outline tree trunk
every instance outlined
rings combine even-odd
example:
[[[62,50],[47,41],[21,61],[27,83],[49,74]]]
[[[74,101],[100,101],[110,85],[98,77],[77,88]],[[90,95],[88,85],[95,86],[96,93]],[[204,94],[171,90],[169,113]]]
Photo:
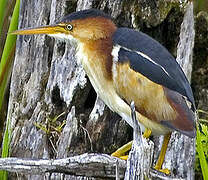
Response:
[[[17,47],[11,83],[8,116],[11,120],[13,130],[11,146],[11,156],[15,157],[28,158],[50,159],[63,158],[88,152],[97,152],[110,154],[122,145],[132,140],[133,132],[126,122],[117,115],[109,110],[97,96],[83,70],[82,67],[76,64],[75,50],[74,47],[67,43],[55,40],[43,35],[37,35],[33,36],[19,36],[17,42]],[[156,1],[138,0],[103,0],[99,1],[95,0],[46,0],[37,0],[35,1],[22,1],[21,6],[19,22],[19,28],[33,27],[43,25],[56,23],[63,16],[77,10],[87,9],[92,7],[103,10],[114,18],[115,22],[118,26],[123,26],[138,29],[148,34],[156,39],[169,49],[172,54],[176,56],[178,46],[178,50],[184,47],[184,42],[178,44],[180,37],[181,23],[184,21],[186,26],[191,20],[185,23],[184,17],[186,7],[191,6],[182,1],[180,5],[178,0],[160,0]],[[193,179],[194,153],[194,141],[175,132],[172,136],[167,155],[164,165],[172,170],[172,177],[188,179]],[[10,179],[33,179],[61,179],[62,176],[66,179],[83,179],[80,177],[53,173],[44,175],[28,175],[20,173],[16,174],[10,173]],[[154,163],[158,156],[158,153],[161,146],[160,138],[154,138]],[[191,60],[193,39],[189,47],[190,52],[188,52],[184,48],[184,52],[189,53],[181,57],[182,53],[178,51],[178,57],[184,61],[183,57],[186,56],[184,60]],[[188,67],[184,67],[186,72]]]

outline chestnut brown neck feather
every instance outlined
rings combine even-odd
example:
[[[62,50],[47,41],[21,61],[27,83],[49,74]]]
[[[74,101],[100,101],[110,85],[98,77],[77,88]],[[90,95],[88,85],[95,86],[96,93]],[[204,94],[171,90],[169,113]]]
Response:
[[[87,40],[85,39],[81,39],[80,42],[84,45],[85,53],[87,53],[88,57],[90,62],[91,60],[91,64],[99,64],[104,71],[103,74],[105,79],[111,80],[112,78],[112,56],[111,54],[113,46],[112,39],[113,34],[116,30],[117,28],[114,23],[110,20],[109,19],[99,18],[98,22],[96,18],[96,21],[89,18],[90,19],[88,19],[84,21],[89,21],[90,23],[94,22],[90,25],[92,26],[87,28],[91,29],[94,34],[89,35],[89,37],[94,37]],[[95,28],[95,22],[96,24],[96,30],[92,30]],[[99,30],[104,29],[103,32]],[[95,62],[95,61],[99,61],[100,62]]]
[[[111,53],[113,45],[112,44],[112,37],[108,37],[108,38],[96,40],[97,41],[90,41],[87,43],[85,43],[85,51],[87,52],[88,56],[91,56],[90,59],[93,62],[90,62],[94,64],[98,64],[103,67],[102,68],[104,71],[104,78],[106,78],[109,80],[113,79],[112,78],[112,64],[113,62]],[[100,62],[95,62],[98,61]]]

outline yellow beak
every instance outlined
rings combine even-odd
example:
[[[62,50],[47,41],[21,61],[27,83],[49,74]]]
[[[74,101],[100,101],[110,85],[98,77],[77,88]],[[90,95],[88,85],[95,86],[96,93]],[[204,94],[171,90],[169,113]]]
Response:
[[[64,31],[64,30],[63,26],[57,25],[49,25],[47,26],[43,26],[34,28],[30,28],[17,30],[11,33],[11,34],[22,35],[38,34],[52,34],[63,33]]]

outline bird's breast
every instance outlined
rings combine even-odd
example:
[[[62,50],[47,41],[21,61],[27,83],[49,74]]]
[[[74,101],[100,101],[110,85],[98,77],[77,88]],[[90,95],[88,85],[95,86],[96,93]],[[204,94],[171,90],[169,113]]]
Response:
[[[92,51],[85,47],[84,45],[80,44],[78,48],[77,55],[77,57],[82,65],[93,87],[98,95],[112,111],[118,112],[118,103],[123,104],[124,108],[124,109],[129,107],[122,102],[123,103],[119,102],[122,101],[117,94],[113,86],[113,82],[112,79],[108,78],[108,76],[107,72],[105,68],[105,61],[104,56],[102,56],[98,53],[96,51]]]
[[[126,120],[129,125],[133,127],[133,125],[131,117],[131,111],[130,107],[125,98],[124,98],[118,94],[117,88],[113,79],[109,79],[106,75],[104,59],[94,52],[93,56],[92,53],[84,48],[84,46],[79,46],[77,54],[77,57],[82,65],[86,73],[87,74],[92,85],[98,95],[111,110],[117,113]],[[143,131],[145,127],[143,126],[148,127],[158,134],[164,134],[169,130],[156,122],[153,121],[144,116],[138,112],[137,113],[137,118],[141,125]],[[127,75],[123,77],[122,81],[125,81],[125,78],[130,78],[129,74],[125,74]],[[134,89],[134,86],[130,87],[126,87],[126,92],[130,89]],[[117,73],[122,73],[118,71],[117,71]],[[125,87],[121,88],[125,90]],[[136,96],[137,94],[138,93],[133,94]],[[131,94],[129,94],[129,97],[131,97]],[[134,98],[130,100],[134,101]],[[131,93],[131,91],[128,92]],[[114,73],[116,72],[111,72]]]

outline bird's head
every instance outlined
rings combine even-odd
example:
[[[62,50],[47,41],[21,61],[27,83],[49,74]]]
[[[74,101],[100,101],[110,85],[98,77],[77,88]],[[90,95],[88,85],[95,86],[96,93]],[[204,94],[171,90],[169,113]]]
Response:
[[[82,42],[85,41],[103,39],[108,37],[111,36],[116,29],[116,27],[111,18],[111,17],[101,11],[94,9],[88,9],[90,10],[86,10],[75,12],[66,16],[58,23],[54,25],[40,26],[42,27],[24,29],[18,30],[13,32],[12,34],[22,35],[37,34],[45,34],[58,38],[58,39],[75,40]]]

